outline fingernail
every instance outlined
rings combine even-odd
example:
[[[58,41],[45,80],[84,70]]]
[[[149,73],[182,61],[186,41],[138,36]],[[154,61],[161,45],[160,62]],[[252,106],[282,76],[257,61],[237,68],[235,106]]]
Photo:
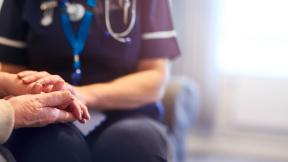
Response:
[[[42,79],[38,80],[35,82],[40,84],[45,80]]]
[[[25,77],[21,79],[25,81],[25,82],[29,82],[30,78],[31,77]]]
[[[19,78],[22,78],[23,76],[23,75],[19,73],[20,74],[17,74],[18,79]]]
[[[79,121],[83,124],[84,124],[88,121],[85,119],[83,119]]]

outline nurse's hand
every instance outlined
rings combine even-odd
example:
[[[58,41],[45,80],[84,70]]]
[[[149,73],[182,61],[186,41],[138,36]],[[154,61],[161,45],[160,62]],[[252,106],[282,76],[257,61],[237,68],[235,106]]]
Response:
[[[17,74],[18,78],[20,78],[23,82],[31,87],[34,85],[38,85],[42,86],[41,88],[42,92],[50,92],[60,90],[69,90],[72,94],[76,95],[74,88],[58,75],[52,75],[45,71],[37,72],[39,71],[24,71]]]
[[[28,71],[24,71],[17,74],[20,79],[24,81],[23,82],[29,86],[38,85],[42,88],[41,91],[46,93],[56,91],[64,90],[68,90],[75,96],[77,95],[76,94],[73,87],[69,84],[64,81],[60,76],[56,75],[52,75],[46,72]],[[77,118],[80,122],[85,123],[88,119],[89,121],[90,117],[87,106],[81,101],[76,97],[75,101],[70,105],[68,106],[72,109],[73,113]]]

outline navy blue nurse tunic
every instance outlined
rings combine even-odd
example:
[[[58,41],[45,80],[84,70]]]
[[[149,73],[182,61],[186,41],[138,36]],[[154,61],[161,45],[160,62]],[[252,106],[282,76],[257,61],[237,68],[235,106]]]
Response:
[[[89,30],[89,34],[87,42],[83,52],[80,57],[82,65],[82,78],[79,85],[101,82],[107,82],[119,77],[135,72],[139,60],[145,58],[173,58],[178,56],[179,52],[170,15],[168,0],[138,0],[137,7],[137,17],[136,24],[129,36],[133,41],[128,44],[119,42],[105,34],[107,30],[105,25],[104,4],[104,0],[100,0],[97,5],[96,12],[92,25]],[[72,50],[64,34],[60,18],[61,10],[59,7],[55,9],[53,25],[44,28],[40,23],[43,14],[40,8],[40,4],[44,1],[36,0],[5,0],[0,16],[0,61],[12,64],[24,65],[30,69],[40,71],[45,71],[62,76],[67,82],[71,82],[72,65],[73,59]],[[117,4],[118,0],[111,0],[111,10],[110,18],[112,27],[116,32],[123,32],[127,27],[123,22],[123,9]],[[138,111],[144,111],[150,109],[148,114],[156,118],[160,113],[154,112],[157,104],[151,104],[137,110]],[[75,30],[80,24],[74,23]],[[81,0],[84,5],[86,0]]]
[[[93,83],[108,82],[119,77],[135,72],[139,60],[147,58],[166,58],[173,59],[179,55],[179,49],[176,40],[176,34],[173,27],[170,14],[168,0],[137,0],[137,15],[136,24],[129,36],[133,41],[130,43],[122,43],[117,41],[106,33],[104,6],[104,0],[98,0],[93,21],[89,31],[89,35],[84,50],[80,56],[82,67],[82,78],[79,85],[84,85]],[[59,7],[55,8],[54,15],[54,22],[49,26],[45,27],[40,24],[43,14],[40,9],[40,5],[44,0],[5,0],[0,15],[0,61],[7,63],[26,66],[28,69],[40,71],[47,71],[52,74],[57,74],[63,77],[67,82],[71,82],[72,65],[73,61],[72,49],[65,36],[63,30],[61,23],[60,15],[62,11]],[[153,103],[139,108],[133,111],[125,111],[127,110],[105,112],[108,118],[120,118],[130,116],[144,115],[158,120],[163,110],[159,103]],[[110,0],[111,4],[110,19],[112,27],[115,32],[123,32],[128,27],[123,22],[123,10],[118,4],[118,0]],[[79,28],[79,23],[72,23],[75,31]],[[85,4],[86,0],[78,0]]]

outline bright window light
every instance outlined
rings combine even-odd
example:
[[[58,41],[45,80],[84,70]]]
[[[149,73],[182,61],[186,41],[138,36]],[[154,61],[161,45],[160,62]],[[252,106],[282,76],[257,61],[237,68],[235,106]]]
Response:
[[[220,69],[223,73],[230,74],[238,74],[262,76],[283,76],[288,77],[288,0],[222,0],[221,17],[221,23],[219,60],[218,61]]]

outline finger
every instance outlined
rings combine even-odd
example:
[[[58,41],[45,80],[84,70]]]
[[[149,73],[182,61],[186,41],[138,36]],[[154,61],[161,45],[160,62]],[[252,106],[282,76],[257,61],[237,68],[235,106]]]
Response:
[[[39,123],[38,126],[44,126],[50,124],[56,123],[60,123],[71,122],[76,120],[72,113],[61,110],[55,108],[49,107],[45,107],[41,109],[43,110],[42,111],[43,117]]]
[[[83,111],[82,115],[82,119],[80,120],[79,121],[79,122],[84,124],[85,123],[90,119],[90,115],[89,114],[86,106],[81,104],[80,102],[79,104],[81,107],[82,113]]]
[[[60,123],[58,122],[62,123],[71,122],[76,120],[76,119],[71,112],[67,112],[62,110],[59,110],[59,115],[57,119],[56,120],[57,123]]]
[[[39,72],[35,71],[30,71],[26,70],[28,71],[23,71],[18,73],[17,75],[20,79],[27,76],[37,73]]]
[[[48,85],[44,86],[44,87],[42,91],[46,93],[52,92],[53,86],[54,85]]]
[[[33,99],[41,106],[38,107],[56,107],[64,104],[68,102],[72,102],[74,99],[72,94],[68,91],[55,91],[57,92],[46,93],[35,95],[30,97]]]
[[[14,97],[15,96],[10,95],[8,96],[7,96],[2,99],[7,100],[8,100]]]
[[[65,83],[65,81],[58,75],[49,75],[49,76],[42,78],[36,81],[39,83],[43,85],[53,85],[52,91],[51,89],[50,92],[53,91],[66,90],[70,90],[72,92],[70,89],[66,88]]]
[[[52,91],[66,90],[68,90],[73,94],[70,90],[65,88],[65,81],[58,81],[58,82],[54,84]]]
[[[28,84],[36,81],[40,79],[50,75],[48,72],[42,71],[44,72],[39,72],[29,75],[28,75],[24,77],[20,79],[22,79],[24,83]]]
[[[30,84],[28,88],[30,89],[30,93],[33,94],[38,94],[42,92],[43,90],[43,86],[41,84],[35,83],[31,83],[33,84]]]
[[[70,105],[71,106],[69,106],[74,116],[80,121],[82,120],[82,113],[83,113],[81,109],[81,107],[78,103],[78,101],[77,103],[75,99]]]
[[[59,82],[66,82],[58,75],[50,75],[46,76],[36,81],[39,83],[43,85],[53,84],[53,85],[58,83]]]
[[[70,104],[71,106],[71,102],[68,102],[62,105],[58,106],[59,109],[64,110],[68,109],[69,107]]]
[[[90,115],[87,107],[83,102],[79,101],[79,106],[80,104],[83,113],[82,116],[83,119],[90,120]]]
[[[64,85],[64,89],[67,90],[68,90],[75,96],[77,96],[76,92],[73,86],[68,83],[65,83]]]

